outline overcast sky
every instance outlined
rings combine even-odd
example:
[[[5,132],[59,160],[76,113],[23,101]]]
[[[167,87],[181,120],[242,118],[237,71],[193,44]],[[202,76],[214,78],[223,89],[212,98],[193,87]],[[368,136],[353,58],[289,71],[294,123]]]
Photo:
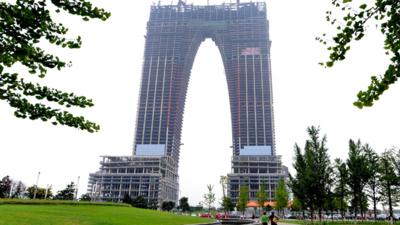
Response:
[[[107,22],[94,21],[85,22],[75,16],[60,16],[56,18],[70,27],[70,35],[81,34],[84,46],[78,50],[51,48],[50,51],[73,63],[72,67],[59,71],[51,71],[43,81],[51,86],[93,98],[95,103],[93,108],[73,111],[101,124],[101,131],[93,134],[67,127],[55,126],[43,122],[17,119],[6,102],[0,102],[0,177],[8,175],[31,186],[35,183],[37,172],[41,172],[39,186],[51,184],[55,190],[60,190],[80,176],[79,194],[86,193],[88,174],[99,169],[100,155],[128,155],[132,153],[137,104],[142,68],[146,26],[152,1],[120,1],[94,0],[93,3],[103,7],[113,14]],[[325,69],[317,64],[328,57],[323,45],[315,41],[315,37],[330,29],[329,24],[325,22],[325,12],[329,7],[330,1],[312,0],[266,0],[270,28],[272,68],[277,154],[282,155],[284,164],[291,167],[293,155],[293,145],[297,142],[303,147],[306,137],[306,127],[312,125],[320,126],[323,134],[327,134],[329,151],[332,159],[339,157],[346,159],[349,138],[358,139],[368,142],[378,153],[392,146],[400,146],[398,130],[400,119],[400,108],[398,104],[400,95],[399,84],[393,85],[372,108],[360,110],[351,105],[358,91],[367,87],[371,74],[379,74],[385,69],[387,61],[382,46],[382,38],[378,30],[372,26],[366,39],[354,45],[346,61],[338,64],[332,69]],[[214,184],[218,200],[222,195],[218,182],[219,176],[230,172],[231,153],[231,126],[227,86],[221,58],[217,48],[211,40],[207,40],[201,45],[195,60],[186,101],[179,174],[181,196],[188,196],[191,204],[197,204],[205,193],[207,184]],[[207,0],[188,1],[188,3],[207,4]],[[224,2],[210,0],[210,4]]]

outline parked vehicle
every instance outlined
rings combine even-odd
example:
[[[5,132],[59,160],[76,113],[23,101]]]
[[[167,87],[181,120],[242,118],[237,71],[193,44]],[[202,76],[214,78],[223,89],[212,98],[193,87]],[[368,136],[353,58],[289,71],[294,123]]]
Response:
[[[385,214],[378,214],[377,216],[377,220],[385,220],[388,216]]]
[[[201,215],[200,213],[200,217],[205,218],[211,218],[212,217],[210,213],[202,213]]]
[[[229,215],[227,214],[221,213],[217,213],[215,216],[216,220],[217,219],[229,218]]]
[[[298,216],[293,215],[289,215],[288,214],[287,219],[298,219]]]
[[[399,220],[400,218],[400,214],[395,214],[394,212],[393,217],[394,220]],[[386,219],[389,220],[390,220],[390,216],[387,216]]]

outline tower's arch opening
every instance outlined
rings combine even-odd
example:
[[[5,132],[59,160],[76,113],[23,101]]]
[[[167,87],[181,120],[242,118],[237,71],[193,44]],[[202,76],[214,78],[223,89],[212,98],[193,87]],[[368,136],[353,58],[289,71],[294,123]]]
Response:
[[[200,46],[195,58],[191,72],[187,94],[183,125],[182,142],[179,168],[180,184],[180,197],[185,196],[190,196],[189,201],[191,205],[196,205],[198,202],[203,200],[203,195],[206,191],[206,184],[213,184],[217,199],[222,198],[222,190],[219,184],[219,175],[226,175],[230,170],[230,159],[232,155],[232,151],[229,146],[232,144],[231,127],[231,116],[229,106],[229,99],[228,90],[222,58],[218,49],[214,42],[210,39],[206,39]]]

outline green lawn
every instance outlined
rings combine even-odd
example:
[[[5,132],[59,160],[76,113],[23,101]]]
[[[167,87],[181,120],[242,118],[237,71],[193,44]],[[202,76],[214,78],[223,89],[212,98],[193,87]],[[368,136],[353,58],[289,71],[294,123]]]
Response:
[[[139,209],[130,207],[83,205],[30,205],[0,204],[0,225],[175,225],[192,224],[206,222],[211,222],[211,220],[201,218],[186,216],[180,216],[172,214],[150,210]]]
[[[378,222],[370,221],[357,221],[357,223],[354,222],[356,221],[344,221],[338,220],[336,221],[326,220],[321,223],[317,220],[315,220],[313,224],[316,225],[322,224],[323,225],[356,225],[354,224],[363,225],[388,225],[390,224],[389,221],[376,221]],[[312,224],[311,221],[312,220],[280,220],[280,222],[288,224],[308,225]],[[400,225],[399,221],[394,224],[396,225]]]

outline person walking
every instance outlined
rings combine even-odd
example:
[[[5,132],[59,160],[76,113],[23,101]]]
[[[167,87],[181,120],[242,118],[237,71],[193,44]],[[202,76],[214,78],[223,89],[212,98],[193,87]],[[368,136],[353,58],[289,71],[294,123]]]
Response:
[[[268,215],[267,217],[266,212],[263,212],[263,214],[260,219],[260,220],[262,224],[263,225],[268,225]]]
[[[269,221],[271,222],[271,225],[277,225],[277,222],[279,218],[273,214],[275,213],[273,211],[269,217]]]

